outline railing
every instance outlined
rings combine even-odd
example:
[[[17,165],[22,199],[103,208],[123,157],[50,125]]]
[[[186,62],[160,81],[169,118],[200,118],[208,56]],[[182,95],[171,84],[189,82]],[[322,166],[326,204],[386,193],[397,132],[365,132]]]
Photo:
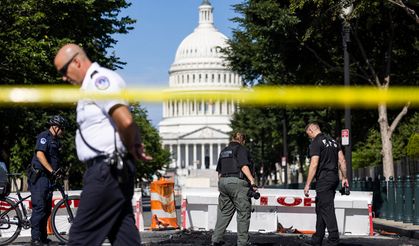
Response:
[[[419,225],[419,173],[414,176],[398,176],[396,180],[391,176],[387,182],[382,178],[376,178],[374,181],[371,177],[367,178],[354,178],[352,185],[352,190],[367,191],[373,191],[373,210],[375,214],[375,217],[407,223],[412,223],[415,225]]]

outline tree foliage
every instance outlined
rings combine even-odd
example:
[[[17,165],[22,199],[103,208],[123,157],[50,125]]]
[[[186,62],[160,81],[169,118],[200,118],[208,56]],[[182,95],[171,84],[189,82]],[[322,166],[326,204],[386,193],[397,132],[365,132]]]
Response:
[[[122,9],[127,8],[131,5],[128,1],[100,0],[2,0],[0,7],[0,64],[1,85],[15,85],[64,84],[53,66],[53,59],[59,47],[66,43],[71,42],[81,45],[92,60],[111,69],[121,68],[125,63],[114,54],[108,54],[107,50],[116,44],[115,34],[127,34],[133,27],[135,20],[127,16],[120,15]],[[0,143],[9,156],[8,160],[11,171],[23,171],[31,160],[37,134],[45,129],[45,123],[49,116],[56,114],[60,114],[66,117],[71,124],[62,140],[63,146],[62,161],[67,170],[70,177],[70,185],[81,187],[81,177],[85,167],[77,159],[75,149],[74,138],[76,127],[74,105],[61,108],[51,104],[42,107],[31,106],[27,107],[18,106],[4,107],[0,108],[0,129]],[[158,141],[158,137],[153,133],[147,133],[146,142],[150,147],[152,152],[159,149],[155,145]],[[135,119],[144,125],[148,132],[153,132],[146,123],[146,113],[138,115]],[[164,164],[164,158],[159,156],[157,160]],[[157,164],[152,166],[157,168]]]
[[[151,180],[153,175],[159,170],[166,168],[170,161],[170,152],[166,149],[162,148],[161,140],[157,130],[151,125],[150,121],[147,117],[147,111],[139,105],[133,105],[131,109],[135,121],[140,128],[141,136],[145,146],[146,153],[154,158],[152,159],[154,160],[145,162],[140,160],[137,166],[137,178],[143,178],[147,180]]]
[[[410,138],[406,150],[407,148],[407,155],[412,158],[418,158],[419,156],[419,133],[416,132],[412,134]]]
[[[248,0],[234,6],[235,11],[240,15],[232,20],[238,24],[229,43],[230,47],[223,50],[227,56],[230,66],[244,78],[246,84],[250,86],[267,84],[274,85],[343,85],[343,65],[342,30],[344,21],[340,17],[342,6],[342,0],[316,1],[300,0],[278,1],[272,0]],[[351,85],[373,85],[386,88],[391,84],[400,85],[418,85],[417,74],[419,68],[418,63],[412,62],[418,55],[419,48],[417,44],[418,30],[414,21],[399,7],[387,1],[381,0],[362,0],[354,2],[354,12],[344,20],[352,26],[350,30],[352,41],[349,45]],[[339,136],[343,120],[342,109],[298,109],[287,107],[290,128],[289,132],[296,135],[289,135],[290,140],[296,138],[301,145],[307,143],[295,132],[302,131],[307,119],[324,122],[332,127],[323,131],[330,130],[333,137]],[[378,116],[377,110],[355,110],[352,114],[352,142],[356,149],[357,142],[366,140],[370,128],[375,128]],[[381,121],[384,115],[389,122],[393,121],[397,124],[400,119],[397,109],[380,111]],[[265,121],[282,121],[281,113],[258,116],[263,117]],[[276,127],[272,127],[272,136],[280,136]],[[291,145],[290,153],[303,153]],[[265,109],[253,109],[263,114]]]
[[[382,146],[379,132],[376,126],[375,128],[371,128],[367,135],[366,140],[358,142],[353,153],[353,166],[355,169],[358,168],[370,166],[377,166],[382,164],[382,159],[381,152]],[[415,144],[414,140],[415,136],[419,131],[419,113],[416,112],[407,116],[407,120],[401,123],[396,132],[392,141],[393,143],[393,154],[395,160],[399,160],[406,156],[415,157],[410,154],[415,149]]]

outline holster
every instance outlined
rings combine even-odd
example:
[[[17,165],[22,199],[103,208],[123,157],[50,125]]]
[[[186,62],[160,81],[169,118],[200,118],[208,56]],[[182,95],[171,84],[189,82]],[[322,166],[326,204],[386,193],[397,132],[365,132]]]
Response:
[[[114,151],[109,161],[111,169],[112,174],[115,176],[120,184],[126,183],[128,180],[129,174],[129,170],[127,164],[126,162],[125,164],[125,159],[122,154],[116,151]]]
[[[27,171],[28,180],[33,184],[36,182],[41,175],[42,170],[37,169],[36,170],[32,164],[29,164],[26,171]]]

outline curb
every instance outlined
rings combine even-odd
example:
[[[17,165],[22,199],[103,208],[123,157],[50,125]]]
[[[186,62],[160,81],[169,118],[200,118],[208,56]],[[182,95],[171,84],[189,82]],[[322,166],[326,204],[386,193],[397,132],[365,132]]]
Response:
[[[376,231],[384,230],[384,231],[397,233],[398,235],[414,239],[419,239],[419,230],[418,230],[416,225],[403,223],[401,222],[390,221],[382,219],[374,219],[373,224],[375,232]]]

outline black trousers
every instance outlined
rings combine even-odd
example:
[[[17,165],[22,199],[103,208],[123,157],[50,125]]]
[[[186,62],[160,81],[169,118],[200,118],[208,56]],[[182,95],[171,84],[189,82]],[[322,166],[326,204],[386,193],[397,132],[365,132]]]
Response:
[[[83,182],[84,185],[78,210],[73,224],[70,230],[68,245],[100,246],[107,237],[112,245],[128,246],[141,244],[140,235],[136,226],[131,201],[133,196],[135,168],[133,161],[125,161],[124,164],[128,169],[129,177],[127,182],[120,184],[117,178],[111,171],[111,167],[107,164],[106,160],[101,160],[89,167],[84,175]]]
[[[326,227],[329,234],[327,242],[327,245],[337,245],[339,240],[339,235],[336,217],[334,203],[336,185],[331,185],[328,189],[316,192],[316,205],[315,209],[317,218],[316,223],[316,231],[312,238],[313,245],[321,245],[325,234]]]
[[[32,241],[45,241],[47,238],[47,222],[49,217],[51,213],[52,203],[52,192],[50,188],[50,182],[46,175],[41,175],[36,181],[35,183],[31,183],[31,181],[28,181],[29,185],[29,189],[31,193],[32,207],[32,215],[30,219],[31,223],[31,237]]]

